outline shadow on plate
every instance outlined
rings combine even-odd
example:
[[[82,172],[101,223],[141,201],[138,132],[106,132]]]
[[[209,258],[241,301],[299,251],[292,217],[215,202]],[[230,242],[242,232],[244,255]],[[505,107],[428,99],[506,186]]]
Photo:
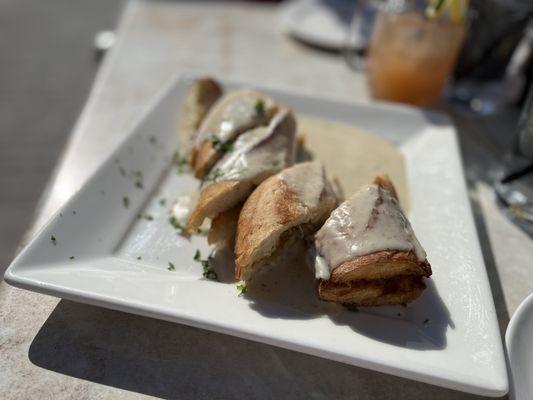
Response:
[[[353,394],[353,387],[359,388],[357,397],[363,399],[388,398],[393,391],[395,400],[419,398],[442,400],[455,397],[472,400],[480,398],[433,386],[263,344],[200,329],[87,305],[61,300],[42,327],[31,344],[28,355],[31,362],[39,367],[62,374],[104,385],[166,399],[188,399],[239,398],[267,399],[278,398],[305,399],[347,398],[347,393]],[[106,393],[104,388],[93,387],[94,393]],[[126,394],[110,392],[117,398]]]
[[[340,305],[319,300],[316,289],[316,283],[307,263],[302,262],[303,242],[291,243],[291,253],[287,254],[283,262],[276,262],[274,267],[268,268],[248,284],[244,299],[249,301],[249,307],[266,317],[276,319],[310,319],[327,316],[336,324],[349,326],[354,332],[385,343],[417,350],[442,349],[446,347],[446,333],[448,328],[454,328],[449,311],[440,296],[432,280],[426,280],[427,287],[420,299],[406,307],[400,306],[374,307],[362,308],[354,312]]]
[[[405,307],[401,306],[374,307],[364,308],[357,312],[344,311],[330,316],[333,322],[340,325],[347,325],[357,333],[382,342],[415,350],[432,350],[443,349],[447,346],[446,334],[447,330],[455,328],[448,309],[442,300],[433,282],[429,278],[426,282],[427,288],[419,299]]]
[[[247,284],[247,290],[244,299],[248,300],[250,308],[269,318],[280,319],[309,319],[316,318],[329,313],[338,306],[333,304],[320,301],[317,296],[314,276],[306,262],[302,262],[302,254],[305,254],[305,246],[303,241],[294,241],[284,247],[284,258],[279,257],[271,266],[265,267]]]

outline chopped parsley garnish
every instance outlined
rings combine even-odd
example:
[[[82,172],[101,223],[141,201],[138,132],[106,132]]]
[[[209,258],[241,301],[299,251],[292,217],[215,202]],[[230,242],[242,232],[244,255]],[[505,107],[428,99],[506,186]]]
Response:
[[[187,166],[188,164],[187,157],[183,155],[181,155],[177,152],[176,151],[173,155],[172,160],[172,164],[176,166],[176,172],[179,174],[183,174],[181,173],[187,172]]]
[[[70,256],[69,258],[70,260],[74,260],[76,258],[74,256]]]
[[[193,258],[196,261],[200,261],[201,257],[201,254],[199,249],[197,249]]]
[[[130,204],[129,198],[126,196],[124,196],[122,200],[123,200],[123,204],[125,208],[128,208],[129,206],[129,202]]]
[[[142,258],[143,257],[139,256],[138,255],[137,260],[141,260]]]
[[[55,246],[56,243],[56,237],[53,235],[51,235],[50,239]]]
[[[136,180],[135,183],[135,187],[140,188],[138,189],[142,189],[143,188],[143,184],[142,181],[138,180]]]
[[[247,289],[246,284],[243,280],[236,285],[236,287],[238,292],[238,296],[243,296],[246,292]]]
[[[185,227],[181,224],[179,222],[175,216],[171,216],[169,219],[169,223],[176,229],[180,231],[180,232],[182,235],[185,231]]]
[[[140,219],[144,219],[148,221],[152,221],[154,219],[153,216],[147,213],[142,213],[144,214],[139,214],[138,217]]]
[[[214,136],[212,136],[211,141],[213,148],[216,150],[224,153],[232,150],[233,148],[233,143],[227,142],[222,142],[218,137]]]
[[[218,275],[211,269],[204,269],[203,276],[208,279],[213,280],[218,280]]]
[[[63,217],[63,214],[61,213],[58,214],[60,215],[58,216]]]
[[[126,176],[126,172],[125,169],[121,166],[119,166],[119,169],[120,173],[123,177]]]
[[[200,262],[201,265],[203,269],[203,277],[204,277],[211,280],[218,280],[218,276],[214,270],[211,264],[212,259],[210,256],[208,259],[202,260],[200,250],[197,249],[193,258],[195,261]]]
[[[73,215],[76,215],[76,211],[74,209],[72,212]]]
[[[218,168],[216,168],[210,172],[205,178],[204,180],[207,181],[214,181],[223,175],[222,171]]]
[[[150,136],[149,141],[151,144],[155,144],[157,142],[157,138],[154,136]]]
[[[142,172],[139,170],[133,172],[133,176],[137,178],[142,179]]]
[[[165,198],[161,198],[159,201],[159,204],[162,206],[166,205],[166,200]]]
[[[265,105],[263,100],[259,99],[255,104],[255,109],[256,113],[260,116],[264,116],[265,114]]]
[[[174,271],[175,269],[175,268],[174,264],[170,261],[168,261],[168,268],[166,268],[170,271]]]

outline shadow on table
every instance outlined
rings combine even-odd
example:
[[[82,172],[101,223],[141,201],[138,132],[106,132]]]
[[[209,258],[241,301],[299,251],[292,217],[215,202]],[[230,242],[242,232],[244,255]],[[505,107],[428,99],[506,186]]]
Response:
[[[353,331],[378,341],[406,348],[417,350],[435,350],[447,348],[446,334],[447,330],[455,328],[448,309],[442,300],[435,286],[431,280],[426,280],[427,288],[421,298],[408,307],[395,306],[391,307],[371,308],[355,313],[345,312],[330,317],[336,324],[349,326]]]
[[[29,359],[37,366],[66,375],[122,389],[162,398],[196,399],[227,398],[244,398],[263,399],[280,398],[303,399],[351,398],[357,387],[357,399],[392,398],[396,400],[419,398],[475,400],[479,397],[387,375],[303,354],[204,330],[62,300],[54,310],[33,341],[29,350]]]

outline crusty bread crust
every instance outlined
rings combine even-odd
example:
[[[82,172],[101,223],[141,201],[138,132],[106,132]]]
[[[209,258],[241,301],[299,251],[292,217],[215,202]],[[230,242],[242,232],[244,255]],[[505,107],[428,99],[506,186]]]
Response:
[[[219,153],[215,150],[211,141],[204,141],[199,150],[195,154],[193,168],[195,177],[199,179],[203,179],[206,174],[213,166],[216,162],[222,155],[222,153],[218,154]]]
[[[400,276],[398,277],[389,279],[365,280],[352,281],[344,283],[337,283],[330,281],[319,281],[318,286],[319,297],[324,300],[340,303],[345,305],[360,306],[373,306],[399,304],[411,302],[420,296],[425,288],[422,276]]]
[[[387,174],[377,175],[373,180],[372,183],[382,187],[384,189],[388,191],[392,197],[398,201],[399,201],[398,195],[396,190],[392,182]]]
[[[345,262],[333,269],[330,279],[331,282],[339,283],[343,283],[356,280],[362,280],[385,279],[403,275],[409,275],[429,277],[432,273],[431,268],[427,260],[420,262],[414,253],[402,251],[380,251],[375,253],[362,256],[356,258]]]
[[[279,176],[275,175],[264,181],[251,195],[245,203],[241,211],[238,222],[235,248],[236,260],[236,278],[247,280],[263,261],[272,255],[281,244],[282,235],[290,230],[303,225],[308,229],[312,226],[313,231],[319,228],[327,218],[338,202],[329,187],[325,186],[320,196],[318,204],[315,208],[306,207],[297,196]]]
[[[214,218],[219,214],[234,207],[243,201],[253,189],[253,183],[244,181],[229,180],[231,181],[223,181],[214,183],[204,188],[201,192],[199,200],[195,208],[189,218],[186,228],[186,234],[196,232],[206,218]]]
[[[179,129],[180,135],[180,141],[182,148],[190,149],[190,143],[194,140],[196,132],[202,121],[214,103],[219,99],[222,94],[222,89],[216,81],[208,77],[204,77],[196,80],[191,84],[181,108]]]

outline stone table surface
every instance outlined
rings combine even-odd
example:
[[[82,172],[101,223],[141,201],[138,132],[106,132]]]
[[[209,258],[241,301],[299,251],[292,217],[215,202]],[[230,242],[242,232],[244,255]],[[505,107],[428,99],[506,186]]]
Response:
[[[213,398],[392,399],[476,399],[480,397],[440,388],[274,347],[203,330],[62,300],[11,287],[2,282],[0,288],[0,392],[5,399],[106,399],[151,397],[209,399]],[[118,28],[118,40],[113,50],[106,56],[88,101],[75,127],[37,211],[35,221],[23,243],[74,193],[124,137],[139,111],[169,77],[178,72],[194,72],[301,93],[350,101],[367,101],[368,97],[363,76],[348,69],[339,55],[319,52],[289,39],[281,33],[278,7],[272,4],[144,2],[135,0],[127,5]],[[516,114],[509,112],[497,117],[483,118],[452,114],[459,131],[472,205],[495,300],[502,335],[517,305],[533,290],[533,275],[530,271],[533,258],[533,241],[502,215],[497,206],[490,185],[506,147],[510,142]]]

